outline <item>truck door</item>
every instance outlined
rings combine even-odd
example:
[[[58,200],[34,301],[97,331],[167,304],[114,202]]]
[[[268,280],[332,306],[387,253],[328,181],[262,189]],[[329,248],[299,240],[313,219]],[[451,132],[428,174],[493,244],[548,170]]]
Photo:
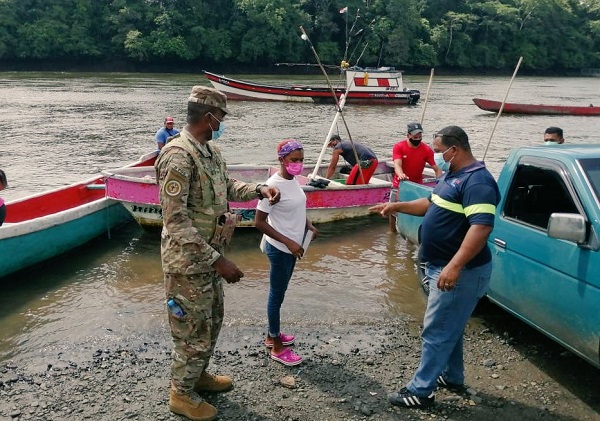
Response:
[[[497,212],[494,229],[489,240],[494,262],[489,294],[490,299],[597,366],[600,366],[599,356],[600,312],[599,308],[600,296],[597,281],[600,277],[600,271],[597,247],[549,237],[547,229],[550,215],[556,212],[582,215],[588,223],[588,242],[598,242],[577,192],[563,164],[556,160],[522,157],[518,164]]]

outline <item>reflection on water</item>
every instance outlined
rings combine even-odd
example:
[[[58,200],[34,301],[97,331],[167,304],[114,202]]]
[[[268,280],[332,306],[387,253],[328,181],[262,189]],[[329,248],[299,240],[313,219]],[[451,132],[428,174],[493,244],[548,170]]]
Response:
[[[35,354],[74,348],[91,337],[126,337],[147,329],[154,330],[164,327],[164,294],[160,261],[160,240],[158,231],[144,231],[132,223],[113,233],[112,239],[100,239],[69,254],[3,280],[4,293],[0,298],[0,322],[3,327],[0,337],[0,360],[19,355]],[[282,313],[283,323],[292,324],[309,320],[334,323],[410,313],[419,318],[424,306],[424,299],[418,288],[414,267],[413,253],[403,240],[388,232],[387,221],[375,216],[349,221],[320,225],[321,234],[310,246],[306,255],[298,264],[290,285]],[[260,234],[254,229],[242,229],[237,231],[227,255],[246,273],[241,283],[226,286],[226,322],[265,323],[265,312],[268,287],[268,259],[259,249]]]
[[[131,262],[131,235],[140,229],[133,225],[113,233],[112,239],[99,239],[82,248],[2,280],[3,293],[0,297],[0,322],[2,329],[0,336],[0,358],[30,352],[47,352],[79,343],[89,336],[102,336],[118,329],[122,319],[135,314],[138,327],[143,328],[154,317],[162,314],[159,301],[161,277],[143,276],[144,282],[136,284],[139,275],[133,275],[127,262]],[[156,266],[160,272],[160,263]]]

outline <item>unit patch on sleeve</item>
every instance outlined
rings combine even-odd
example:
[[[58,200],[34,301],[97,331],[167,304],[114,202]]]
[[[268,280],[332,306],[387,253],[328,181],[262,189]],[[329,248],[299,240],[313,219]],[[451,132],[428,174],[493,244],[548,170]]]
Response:
[[[170,196],[174,197],[179,196],[182,190],[182,186],[180,182],[176,180],[171,180],[166,183],[165,188],[165,193]]]
[[[171,197],[177,197],[181,195],[183,188],[183,183],[187,181],[184,175],[176,168],[170,168],[165,180],[164,187],[164,193]]]

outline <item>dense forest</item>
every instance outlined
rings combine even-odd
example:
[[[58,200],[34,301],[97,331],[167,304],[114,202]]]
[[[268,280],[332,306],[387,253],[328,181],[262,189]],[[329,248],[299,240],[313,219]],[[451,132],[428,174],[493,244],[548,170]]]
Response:
[[[299,25],[304,27],[324,63],[339,64],[344,57],[352,66],[392,66],[416,69],[434,67],[471,72],[512,68],[520,55],[524,57],[523,70],[562,73],[600,67],[600,0],[590,0],[0,0],[0,68],[80,68],[103,70],[136,69],[159,69],[175,72],[191,68],[206,68],[248,71],[264,71],[279,63],[315,63],[311,51],[300,38]]]

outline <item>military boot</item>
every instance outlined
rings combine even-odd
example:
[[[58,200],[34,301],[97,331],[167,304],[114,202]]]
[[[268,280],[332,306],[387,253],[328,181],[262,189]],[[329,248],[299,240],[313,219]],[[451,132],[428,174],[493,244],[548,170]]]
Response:
[[[213,421],[217,416],[217,409],[205,401],[204,401],[193,391],[191,395],[181,394],[177,393],[174,389],[170,389],[169,407],[171,411],[177,414],[182,415],[193,421]]]
[[[194,387],[194,391],[199,392],[224,392],[231,389],[233,386],[231,377],[227,376],[223,376],[215,375],[209,373],[205,371],[197,381]]]

